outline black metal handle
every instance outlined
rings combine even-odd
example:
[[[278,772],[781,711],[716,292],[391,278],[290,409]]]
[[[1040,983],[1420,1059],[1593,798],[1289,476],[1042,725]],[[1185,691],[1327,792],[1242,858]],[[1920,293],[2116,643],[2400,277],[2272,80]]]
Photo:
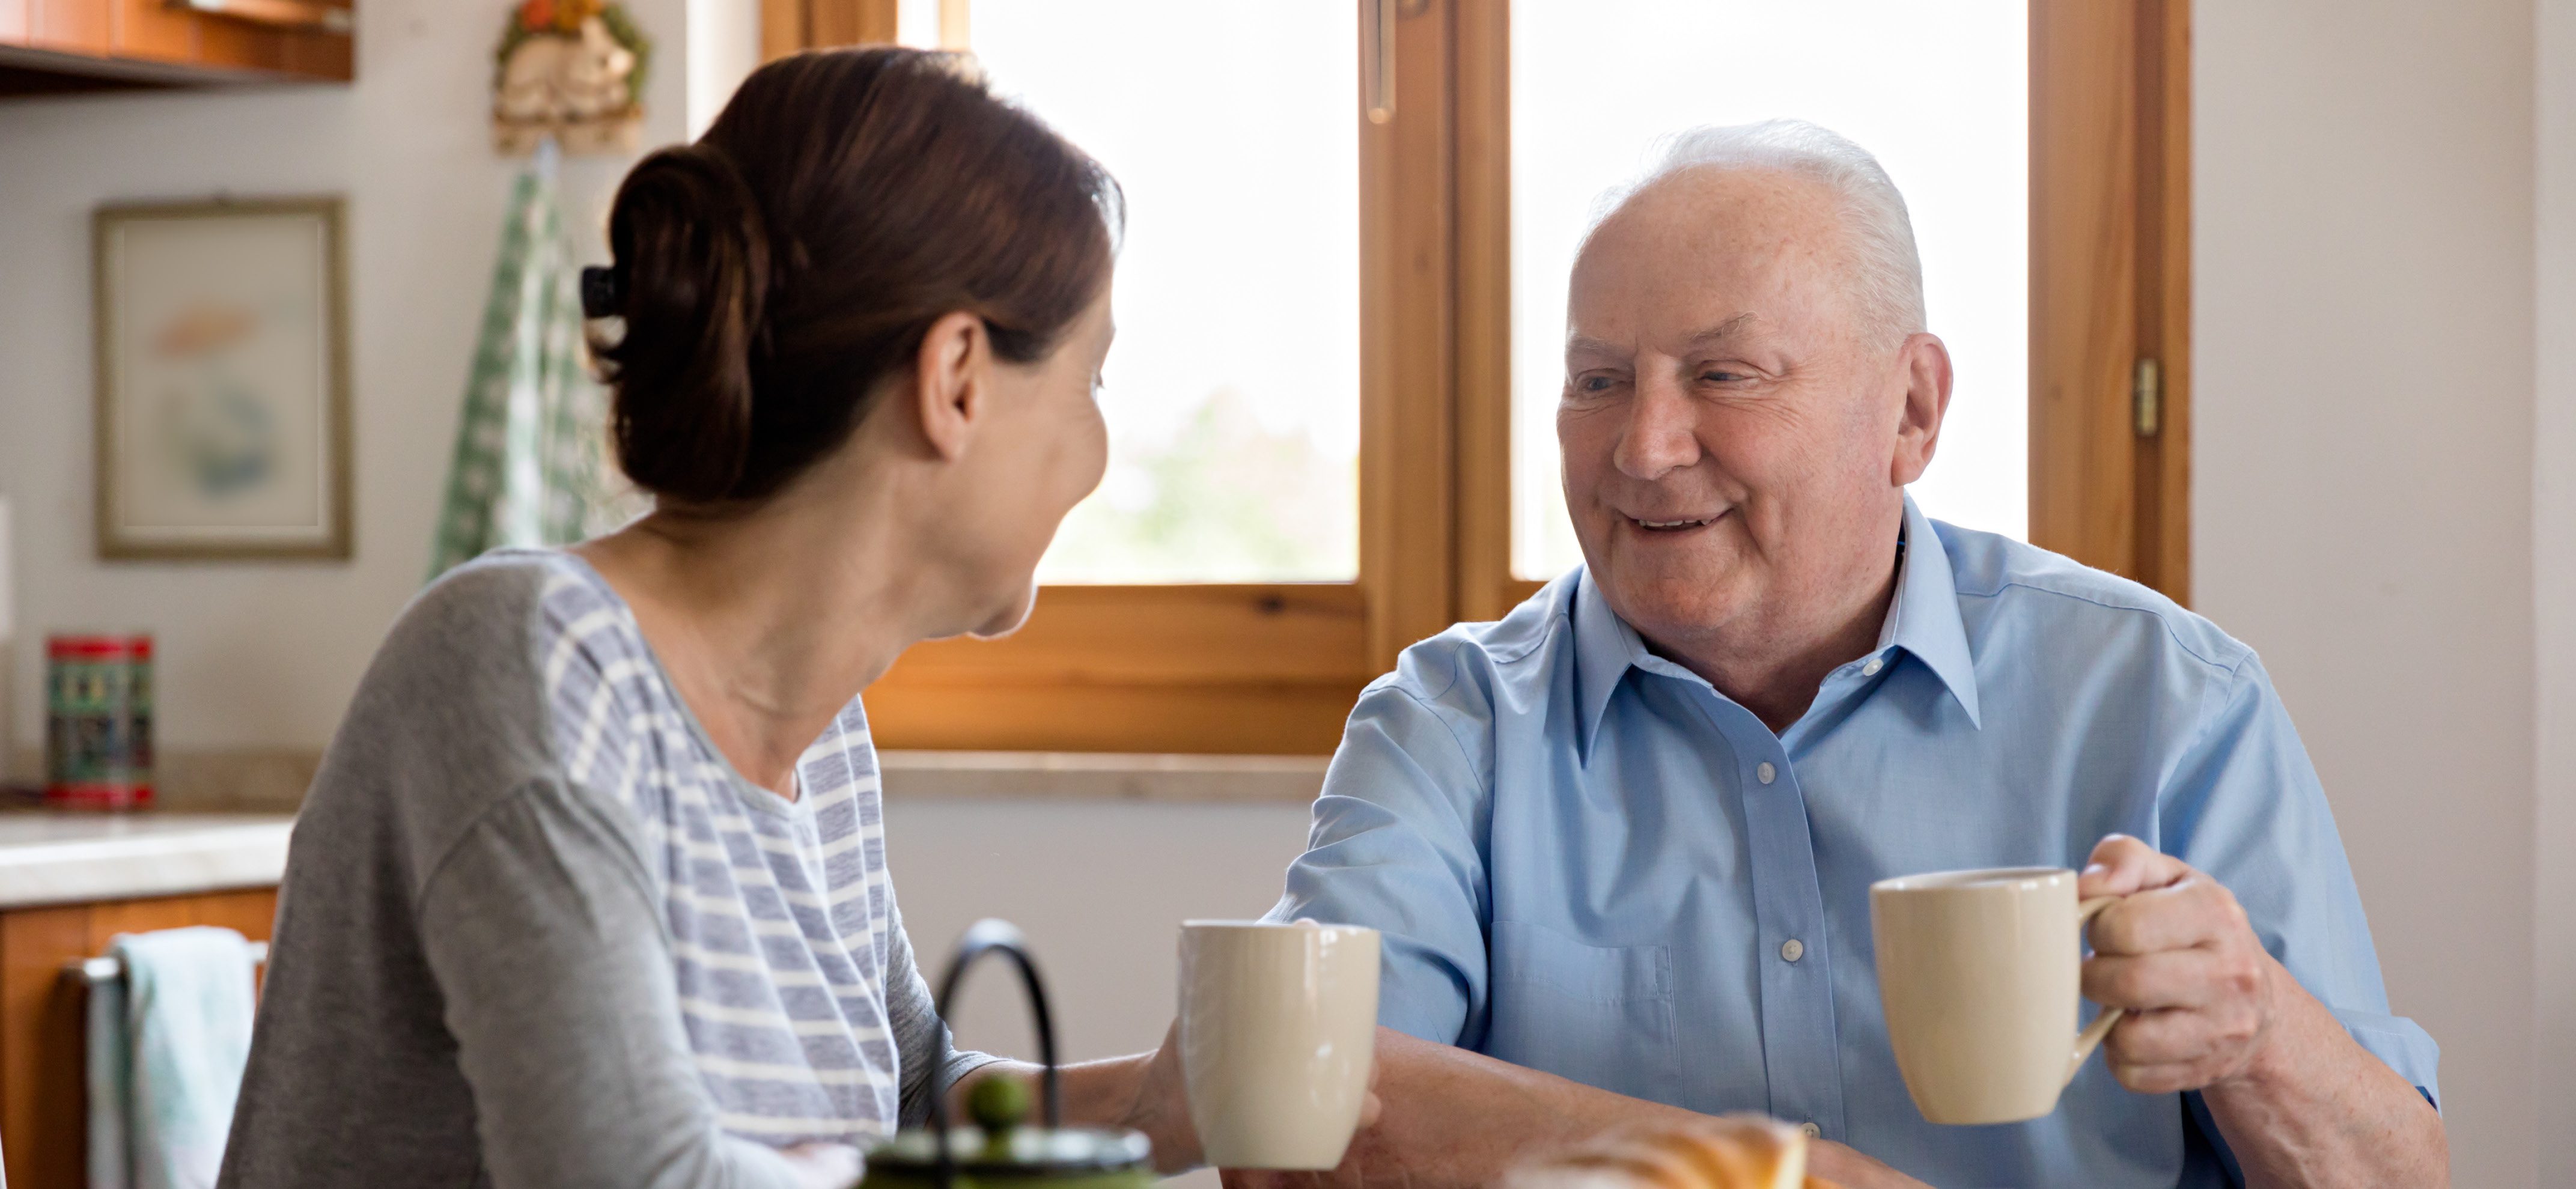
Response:
[[[1046,1126],[1052,1130],[1061,1126],[1059,1075],[1049,1006],[1043,984],[1021,931],[1007,921],[989,917],[973,924],[961,936],[934,1001],[944,1032],[950,1009],[965,972],[978,959],[995,951],[1009,956],[1020,971],[1030,1001],[1043,1068],[1043,1107]],[[950,1147],[947,1114],[947,1045],[943,1043],[931,1075],[928,1125],[932,1133],[938,1189],[951,1189],[956,1169]]]

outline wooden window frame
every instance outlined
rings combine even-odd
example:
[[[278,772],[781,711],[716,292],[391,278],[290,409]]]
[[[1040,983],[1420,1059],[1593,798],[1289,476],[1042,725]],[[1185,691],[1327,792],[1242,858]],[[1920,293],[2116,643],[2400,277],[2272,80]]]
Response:
[[[1512,576],[1510,553],[1510,53],[1508,0],[1381,0],[1395,7],[1395,108],[1385,123],[1358,120],[1361,260],[1360,565],[1356,583],[1045,587],[1025,628],[1002,641],[945,641],[916,646],[867,696],[881,746],[983,750],[1328,753],[1356,694],[1407,645],[1462,619],[1495,619],[1541,585]],[[2030,531],[2035,543],[2188,597],[2188,0],[2031,0]],[[764,0],[764,53],[894,38],[894,0]],[[2154,433],[2141,433],[2134,387],[2138,359],[2156,359],[2161,383]]]

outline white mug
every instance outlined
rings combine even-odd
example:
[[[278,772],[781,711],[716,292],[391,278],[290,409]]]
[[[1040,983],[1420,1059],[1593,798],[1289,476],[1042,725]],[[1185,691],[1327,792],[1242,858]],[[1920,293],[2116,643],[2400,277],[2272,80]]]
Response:
[[[1179,1037],[1190,1111],[1207,1163],[1223,1169],[1327,1170],[1338,1166],[1364,1109],[1373,1057],[1379,983],[1380,938],[1376,930],[1356,926],[1188,920],[1180,934]]]
[[[2106,1008],[2079,1034],[2076,1029],[2084,924],[2118,898],[2108,896],[2077,902],[2077,873],[2061,868],[2008,868],[1933,873],[1878,881],[1870,889],[1875,952],[1885,1021],[1899,1070],[1923,1118],[1941,1124],[1995,1124],[2035,1119],[2051,1113],[2062,1090],[2122,1015]]]

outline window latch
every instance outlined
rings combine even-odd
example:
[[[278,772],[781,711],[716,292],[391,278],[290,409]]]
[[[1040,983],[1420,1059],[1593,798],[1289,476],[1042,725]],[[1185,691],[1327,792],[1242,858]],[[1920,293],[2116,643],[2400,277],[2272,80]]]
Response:
[[[1394,114],[1395,75],[1393,49],[1397,11],[1397,0],[1363,0],[1364,21],[1363,76],[1365,114],[1370,123],[1383,125],[1390,122]]]
[[[2152,358],[2139,358],[2134,365],[2131,390],[2135,434],[2142,439],[2158,437],[2161,426],[2161,381],[2158,361]]]

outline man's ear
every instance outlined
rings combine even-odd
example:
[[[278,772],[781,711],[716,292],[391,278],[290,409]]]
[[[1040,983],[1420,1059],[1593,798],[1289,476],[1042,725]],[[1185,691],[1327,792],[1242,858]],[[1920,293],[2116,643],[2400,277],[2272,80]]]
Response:
[[[1897,426],[1897,440],[1891,466],[1891,481],[1899,487],[1912,483],[1924,473],[1934,456],[1940,430],[1952,392],[1953,376],[1951,361],[1941,340],[1928,332],[1911,334],[1900,349],[1899,367],[1905,388]]]
[[[910,396],[926,445],[943,460],[954,460],[963,454],[990,401],[992,354],[986,326],[978,316],[960,311],[943,315],[925,333],[916,358]]]

